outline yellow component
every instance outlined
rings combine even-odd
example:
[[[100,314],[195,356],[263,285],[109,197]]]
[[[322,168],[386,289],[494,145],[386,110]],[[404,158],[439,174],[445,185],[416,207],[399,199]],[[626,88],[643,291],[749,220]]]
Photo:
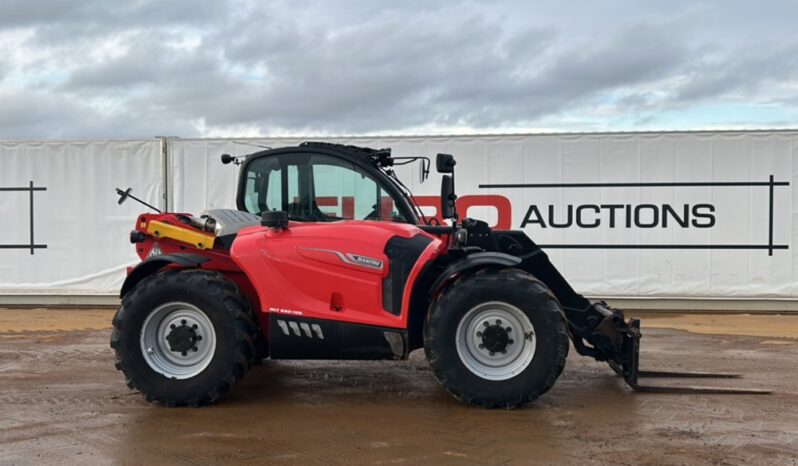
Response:
[[[150,221],[147,228],[147,232],[157,238],[168,238],[193,245],[200,249],[212,249],[216,235],[200,232],[190,229],[172,225],[164,222],[154,221]]]

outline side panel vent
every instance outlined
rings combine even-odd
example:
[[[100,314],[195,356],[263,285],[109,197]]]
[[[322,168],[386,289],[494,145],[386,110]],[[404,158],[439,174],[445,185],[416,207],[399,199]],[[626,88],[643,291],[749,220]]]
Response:
[[[382,301],[384,310],[398,316],[401,312],[402,299],[409,274],[424,250],[432,240],[424,235],[417,235],[409,239],[394,236],[387,242],[384,252],[389,260],[389,275],[382,280]]]

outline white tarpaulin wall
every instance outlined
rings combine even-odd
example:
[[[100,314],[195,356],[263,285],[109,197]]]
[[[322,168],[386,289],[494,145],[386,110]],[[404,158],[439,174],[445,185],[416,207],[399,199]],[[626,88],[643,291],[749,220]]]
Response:
[[[125,268],[136,261],[137,257],[128,240],[130,231],[142,208],[131,201],[119,207],[114,188],[134,187],[134,194],[155,206],[161,203],[161,140],[132,141],[0,142],[0,272],[0,294],[116,294],[124,279]],[[31,213],[33,218],[33,236],[31,236]]]
[[[330,139],[334,142],[378,148],[391,147],[394,155],[426,155],[433,158],[437,152],[451,153],[457,158],[456,181],[457,194],[470,205],[467,215],[524,231],[546,250],[554,263],[579,291],[594,296],[623,297],[715,297],[798,298],[798,261],[792,246],[798,232],[793,227],[794,212],[792,189],[796,175],[793,161],[798,154],[798,132],[724,132],[718,133],[610,134]],[[219,163],[221,153],[241,155],[261,150],[241,142],[273,147],[293,145],[307,139],[203,140],[175,139],[169,141],[172,207],[177,211],[198,212],[207,207],[234,207],[237,168]],[[398,171],[415,193],[437,197],[440,177],[436,174],[421,185],[415,167]]]
[[[509,228],[522,229],[545,249],[555,264],[578,290],[592,296],[635,297],[798,299],[798,258],[795,253],[793,186],[797,180],[798,131],[697,133],[544,135],[460,137],[355,138],[330,141],[373,147],[392,147],[394,155],[425,155],[433,158],[440,151],[457,156],[456,176],[461,212],[469,205],[467,215]],[[146,209],[131,201],[118,207],[113,188],[133,187],[135,194],[152,204],[162,206],[162,191],[167,191],[170,210],[198,213],[209,207],[234,207],[238,167],[220,164],[220,154],[244,155],[261,149],[244,143],[274,147],[294,145],[307,139],[204,140],[171,138],[166,141],[166,162],[161,139],[132,141],[0,142],[0,297],[58,295],[116,295],[124,276],[124,269],[138,260],[127,238],[137,215]],[[417,166],[398,169],[399,174],[419,196],[428,214],[434,214],[440,179],[435,173],[423,184],[418,183]],[[33,199],[33,240],[30,235],[31,195]]]

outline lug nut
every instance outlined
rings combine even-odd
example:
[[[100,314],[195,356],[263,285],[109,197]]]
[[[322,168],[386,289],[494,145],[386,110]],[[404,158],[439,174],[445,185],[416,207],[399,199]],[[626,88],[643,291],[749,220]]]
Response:
[[[197,342],[198,341],[202,340],[202,336],[201,335],[197,335],[196,338]]]
[[[508,333],[512,331],[512,328],[511,327],[507,327],[506,330]]]
[[[192,327],[192,329],[197,329],[198,327],[198,325],[197,324],[193,324]]]
[[[498,319],[495,321],[496,325],[501,325],[501,323],[502,323],[500,319]]]
[[[192,351],[197,352],[198,350],[198,349],[196,346],[192,348]]]
[[[187,323],[187,322],[184,318],[182,321],[181,319],[181,324],[184,325],[188,324]]]
[[[476,337],[482,337],[482,332],[478,331],[477,331],[476,335],[478,336]]]
[[[487,326],[488,328],[489,324],[487,321],[483,323],[486,328]]]
[[[182,351],[184,352],[181,352],[182,357],[183,356],[187,356],[187,352],[186,351]]]
[[[177,327],[173,324],[171,324],[170,327],[171,329],[175,329]]]
[[[508,342],[508,344],[513,344],[514,342],[514,340],[513,339],[509,339]]]
[[[484,344],[479,344],[479,349],[484,349]]]
[[[494,356],[495,354],[495,353],[491,351],[489,354],[490,356]]]

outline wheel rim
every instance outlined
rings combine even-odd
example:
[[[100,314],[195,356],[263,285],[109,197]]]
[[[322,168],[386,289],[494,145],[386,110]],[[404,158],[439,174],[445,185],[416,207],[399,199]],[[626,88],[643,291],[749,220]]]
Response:
[[[487,302],[470,309],[461,320],[456,331],[456,343],[458,355],[465,366],[475,375],[488,380],[504,380],[512,378],[526,369],[532,361],[536,347],[536,339],[534,327],[525,313],[513,305],[503,302]]]
[[[159,306],[150,313],[145,320],[141,330],[140,344],[143,357],[152,370],[172,379],[185,379],[193,377],[202,372],[210,363],[214,356],[216,344],[216,336],[214,327],[207,315],[200,309],[194,305],[182,302],[173,302]]]

